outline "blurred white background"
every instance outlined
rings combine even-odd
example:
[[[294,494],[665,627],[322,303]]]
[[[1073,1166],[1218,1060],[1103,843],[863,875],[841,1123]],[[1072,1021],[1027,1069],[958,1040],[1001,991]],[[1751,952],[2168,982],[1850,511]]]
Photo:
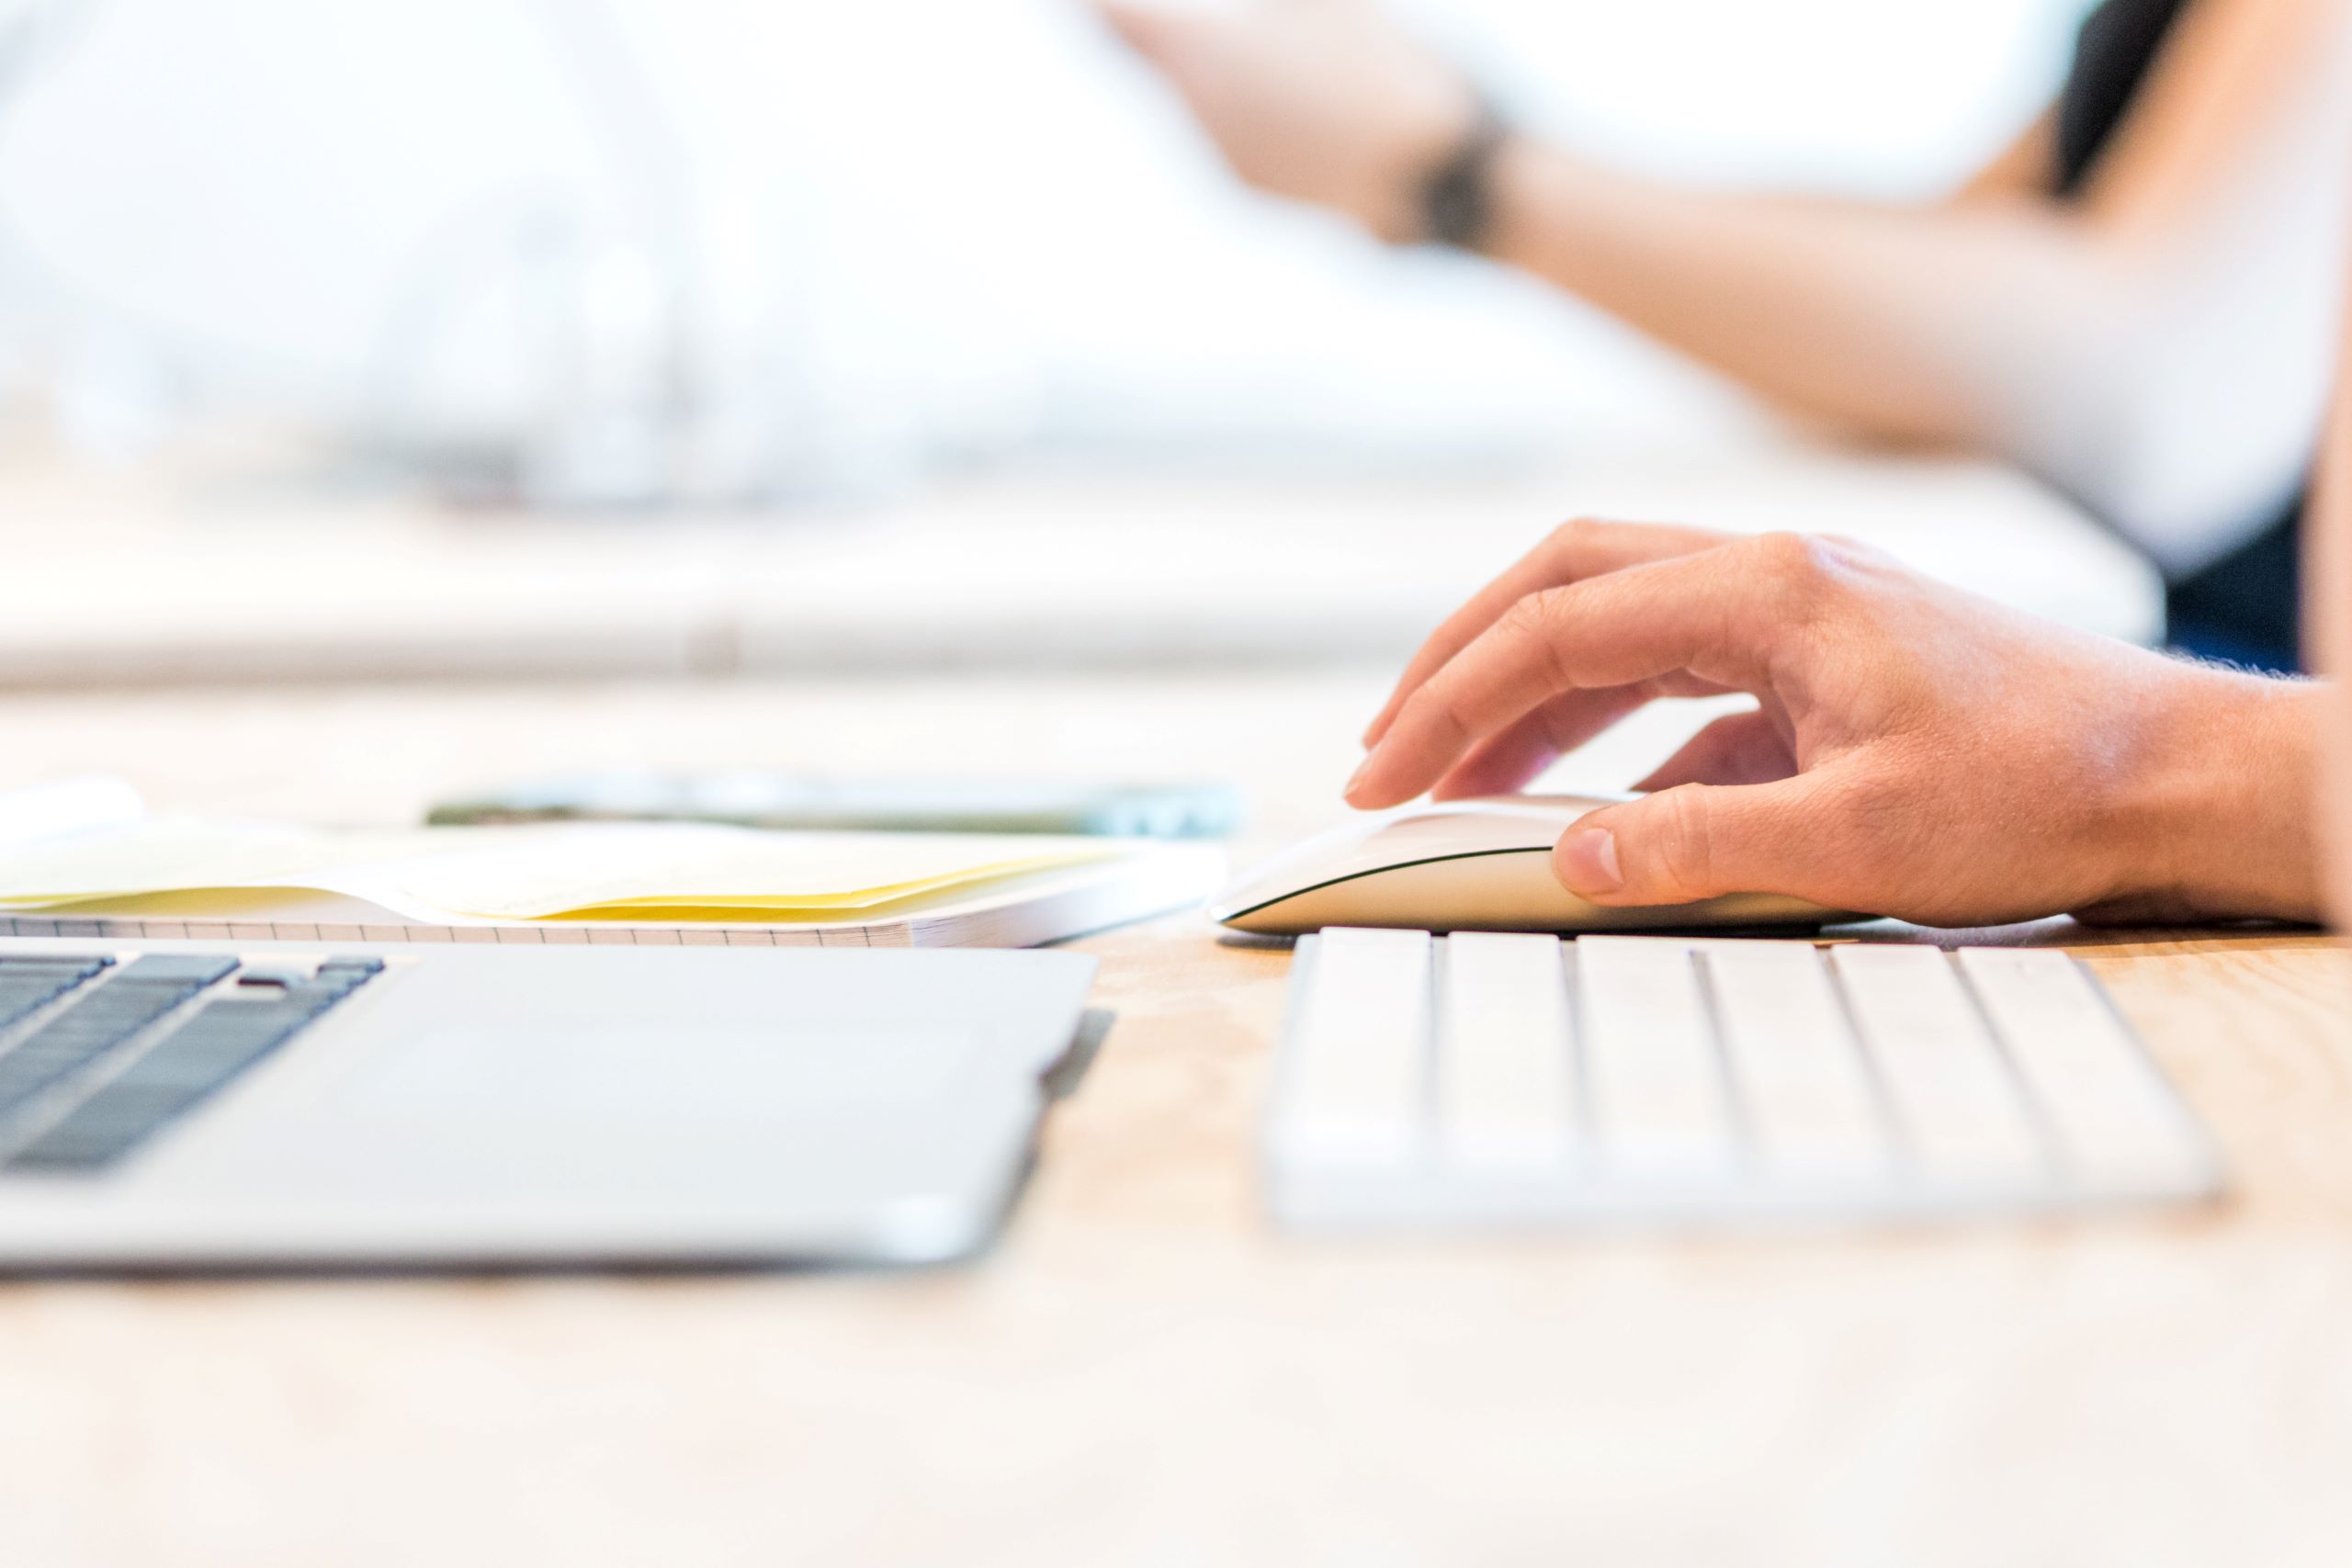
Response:
[[[1389,254],[1329,222],[1238,192],[1168,98],[1073,0],[103,0],[17,4],[0,143],[0,385],[86,450],[129,453],[198,413],[257,411],[351,434],[426,463],[555,501],[852,493],[1006,451],[1174,460],[1448,464],[1638,428],[1656,390],[1688,402],[1684,373],[1573,306],[1459,258]],[[1947,187],[2021,127],[2054,87],[2080,0],[1421,0],[1403,8],[1533,124],[1612,159],[1690,178],[1924,199]]]

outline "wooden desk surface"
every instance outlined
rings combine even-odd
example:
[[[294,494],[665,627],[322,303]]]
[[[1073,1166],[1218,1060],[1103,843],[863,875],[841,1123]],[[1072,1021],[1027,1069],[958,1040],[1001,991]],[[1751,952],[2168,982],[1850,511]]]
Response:
[[[1194,916],[1089,941],[1119,1024],[1080,1094],[1053,1113],[1038,1173],[1003,1243],[974,1266],[929,1273],[413,1281],[40,1283],[0,1287],[0,1556],[12,1564],[538,1562],[1388,1563],[2322,1564],[2352,1561],[2352,1051],[2343,964],[2316,936],[2151,933],[2097,945],[2090,957],[2222,1138],[2238,1181],[2232,1202],[2192,1217],[1900,1235],[1304,1245],[1270,1231],[1255,1211],[1250,1144],[1288,956],[1221,945]],[[85,767],[124,773],[163,807],[400,821],[434,793],[548,767],[604,761],[1045,770],[1100,777],[1226,773],[1249,786],[1259,811],[1245,852],[1321,825],[1381,677],[1368,671],[1273,678],[238,692],[0,697],[0,785]]]

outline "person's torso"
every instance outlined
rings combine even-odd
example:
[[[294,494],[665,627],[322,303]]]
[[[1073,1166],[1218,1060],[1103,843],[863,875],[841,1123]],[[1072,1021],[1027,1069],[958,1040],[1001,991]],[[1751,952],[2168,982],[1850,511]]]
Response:
[[[2169,586],[2168,611],[2174,642],[2190,652],[2283,670],[2299,668],[2300,524],[2306,499],[2298,495],[2282,516],[2231,552]],[[2193,0],[2105,0],[2085,20],[2057,114],[2050,189],[2060,200],[2079,197],[2128,117]]]
[[[2056,128],[2052,192],[2064,198],[2077,195],[2133,105],[2189,0],[2105,0],[2082,24],[2073,64],[2060,101]]]

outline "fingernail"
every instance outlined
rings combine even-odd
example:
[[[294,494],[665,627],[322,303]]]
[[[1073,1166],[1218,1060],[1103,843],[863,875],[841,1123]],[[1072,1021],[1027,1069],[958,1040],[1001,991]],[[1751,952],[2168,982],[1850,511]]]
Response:
[[[1368,755],[1351,775],[1343,787],[1343,798],[1352,799],[1362,785],[1367,773],[1372,770],[1374,756]]]
[[[1558,864],[1564,883],[1573,891],[1600,893],[1616,892],[1623,885],[1623,876],[1613,833],[1604,829],[1586,829],[1570,833],[1559,845]]]

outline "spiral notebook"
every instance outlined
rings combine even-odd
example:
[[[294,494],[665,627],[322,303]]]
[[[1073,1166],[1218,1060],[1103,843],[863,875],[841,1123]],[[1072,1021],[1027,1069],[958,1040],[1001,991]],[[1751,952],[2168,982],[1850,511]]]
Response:
[[[1222,880],[1224,856],[1211,846],[1153,840],[1024,835],[779,832],[698,824],[621,822],[487,828],[334,829],[149,817],[135,793],[115,780],[78,780],[0,794],[0,935],[379,942],[599,942],[677,945],[1023,946],[1060,940],[1199,902]]]

